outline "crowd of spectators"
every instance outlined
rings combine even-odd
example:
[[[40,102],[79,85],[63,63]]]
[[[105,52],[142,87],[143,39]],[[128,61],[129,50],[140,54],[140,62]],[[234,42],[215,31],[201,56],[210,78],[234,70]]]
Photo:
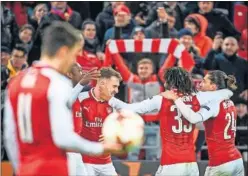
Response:
[[[149,2],[145,1],[141,2],[102,2],[103,9],[99,8],[99,2],[96,6],[93,2],[1,2],[1,88],[2,92],[1,103],[3,103],[3,94],[10,79],[17,75],[20,71],[32,65],[32,63],[40,58],[40,53],[41,39],[45,28],[50,25],[53,21],[64,21],[69,23],[76,28],[81,31],[84,38],[84,46],[77,60],[84,70],[88,70],[94,67],[101,68],[104,64],[106,57],[105,51],[106,47],[111,40],[118,39],[131,39],[138,40],[160,38],[174,38],[185,47],[192,57],[185,60],[178,58],[170,54],[148,53],[127,53],[115,54],[111,65],[121,73],[123,80],[117,97],[127,102],[138,102],[157,94],[163,90],[164,81],[162,76],[165,69],[175,66],[181,66],[191,72],[196,84],[204,77],[208,70],[221,70],[236,77],[238,88],[232,98],[236,105],[238,113],[237,126],[248,127],[248,119],[247,105],[248,97],[248,59],[247,52],[248,48],[247,44],[248,38],[247,15],[248,13],[247,2],[209,2],[205,1],[195,2]],[[246,131],[237,131],[237,145],[248,146],[247,128]],[[144,116],[147,124],[151,126],[159,124],[155,113]],[[202,141],[197,143],[204,143],[204,137],[200,132],[197,140]],[[137,159],[145,159],[145,155],[138,154]],[[89,7],[94,5],[94,9]],[[3,105],[1,111],[2,114]]]

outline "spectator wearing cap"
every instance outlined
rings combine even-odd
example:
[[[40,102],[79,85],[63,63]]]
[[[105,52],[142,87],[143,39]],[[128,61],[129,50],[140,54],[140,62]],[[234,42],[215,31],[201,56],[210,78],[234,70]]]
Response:
[[[158,19],[155,21],[149,26],[146,28],[148,32],[149,31],[152,38],[176,38],[177,36],[177,31],[174,27],[174,26],[176,22],[176,12],[170,9],[166,9],[162,7],[160,7],[161,8],[158,8],[157,13]]]
[[[200,50],[200,56],[202,57],[206,57],[209,51],[212,47],[212,39],[207,36],[206,37],[206,32],[208,24],[206,18],[201,15],[197,14],[191,14],[185,18],[184,23],[185,28],[186,28],[190,29],[194,36],[193,39],[195,44]]]
[[[102,44],[103,41],[105,32],[115,24],[114,16],[113,12],[116,7],[120,5],[124,5],[125,3],[122,1],[117,1],[115,2],[111,2],[108,6],[104,8],[102,12],[100,12],[96,18],[97,32],[98,38]]]
[[[235,37],[235,38],[239,39],[240,35],[240,34],[235,28],[232,22],[228,19],[226,15],[216,9],[214,9],[214,2],[212,1],[202,1],[198,2],[198,7],[194,9],[190,12],[188,13],[195,13],[203,15],[207,20],[208,21],[208,25],[206,33],[207,37],[208,36],[212,39],[214,39],[215,36],[218,31],[219,31],[223,32],[224,36],[224,37],[231,36]]]
[[[198,49],[193,44],[193,36],[192,32],[188,29],[184,28],[186,29],[181,29],[178,33],[179,38],[179,42],[184,45],[186,49],[193,57],[183,58],[176,58],[172,55],[170,54],[164,59],[160,61],[160,64],[162,72],[161,74],[167,69],[175,66],[179,66],[182,67],[188,71],[192,71],[195,65],[195,60],[199,60],[200,58],[198,55]],[[162,81],[166,81],[164,80],[162,79]]]
[[[7,65],[8,70],[9,68],[10,74],[10,78],[12,78],[17,75],[20,71],[24,69],[28,66],[27,61],[27,52],[25,46],[21,45],[16,45],[13,49],[11,55],[11,57]]]
[[[130,38],[131,34],[133,29],[136,25],[134,21],[131,17],[131,14],[129,8],[125,5],[118,5],[114,10],[114,18],[115,22],[114,26],[122,28],[121,29],[121,37],[122,39],[126,39]],[[113,28],[108,29],[105,34],[104,37],[104,44],[110,39],[114,39],[115,27],[111,27]]]

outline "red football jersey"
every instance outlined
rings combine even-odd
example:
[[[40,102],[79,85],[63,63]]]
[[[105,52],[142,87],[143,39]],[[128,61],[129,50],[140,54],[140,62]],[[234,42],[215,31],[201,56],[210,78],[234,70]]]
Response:
[[[241,154],[235,146],[236,123],[237,117],[236,110],[235,106],[231,100],[224,100],[226,101],[222,101],[219,105],[219,112],[217,116],[213,118],[211,118],[204,122],[205,127],[206,141],[208,146],[209,162],[209,166],[215,166],[220,165],[227,162],[241,158]]]
[[[77,99],[73,105],[72,109],[73,111],[74,128],[74,131],[79,134],[81,134],[82,126],[82,111],[80,103],[78,99]]]
[[[108,104],[108,102],[101,102],[96,99],[93,94],[93,89],[89,90],[91,91],[80,93],[79,98],[80,103],[81,105],[83,117],[83,123],[82,127],[81,136],[91,141],[99,141],[100,136],[102,133],[102,126],[104,121],[109,114],[112,113],[113,109]],[[84,163],[99,164],[106,164],[111,162],[111,156],[110,154],[106,154],[101,156],[91,156],[83,154],[82,156],[83,158]]]
[[[182,115],[173,102],[164,98],[163,97],[161,108],[159,113],[160,123],[160,131],[161,135],[162,147],[161,165],[166,165],[179,163],[196,162],[195,147],[193,137],[195,126],[187,121]],[[196,96],[184,96],[183,99],[184,103],[190,106],[194,111],[198,111],[200,108],[200,106]]]
[[[8,86],[8,94],[9,100],[13,113],[14,125],[16,129],[17,143],[18,145],[19,163],[17,175],[27,175],[31,176],[42,175],[69,175],[68,163],[66,155],[66,151],[59,148],[55,145],[52,130],[50,112],[55,109],[51,107],[50,102],[57,98],[52,93],[62,85],[65,91],[73,89],[72,88],[69,80],[51,68],[42,66],[35,66],[37,67],[32,67],[21,73],[17,77],[13,78]]]

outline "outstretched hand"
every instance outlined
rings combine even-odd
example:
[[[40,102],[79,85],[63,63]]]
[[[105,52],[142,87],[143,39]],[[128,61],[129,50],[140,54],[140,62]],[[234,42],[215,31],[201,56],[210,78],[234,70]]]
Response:
[[[97,68],[94,68],[86,72],[82,75],[82,78],[79,82],[80,84],[84,86],[88,84],[91,80],[96,80],[101,76],[100,71],[97,70]]]

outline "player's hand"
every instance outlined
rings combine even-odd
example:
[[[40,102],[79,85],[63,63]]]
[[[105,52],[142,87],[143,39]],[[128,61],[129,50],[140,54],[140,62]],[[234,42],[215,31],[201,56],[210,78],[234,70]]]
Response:
[[[112,97],[112,96],[106,85],[101,85],[99,86],[100,94],[100,99],[104,100],[105,101],[109,101]]]
[[[82,76],[82,78],[79,82],[80,84],[84,86],[88,84],[91,80],[97,80],[101,75],[100,76],[100,71],[97,70],[97,68],[94,68],[90,70],[91,71],[85,72]]]
[[[125,147],[121,144],[115,143],[103,143],[104,150],[104,154],[108,154],[111,153],[116,155],[120,155],[124,153],[125,153],[124,148]]]
[[[160,95],[163,96],[163,97],[174,101],[179,98],[176,93],[172,90],[168,90],[166,91],[161,93]]]

